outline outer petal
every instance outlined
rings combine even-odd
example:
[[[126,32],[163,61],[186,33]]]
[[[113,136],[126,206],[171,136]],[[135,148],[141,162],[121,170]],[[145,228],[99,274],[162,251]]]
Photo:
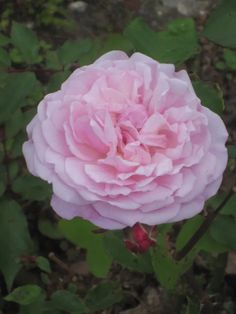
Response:
[[[94,62],[95,65],[105,61],[114,61],[123,60],[127,60],[128,58],[127,54],[122,51],[116,50],[118,51],[111,51],[107,53],[106,53],[99,58]]]
[[[188,203],[187,203],[180,205],[180,207],[176,216],[172,217],[168,222],[172,223],[175,222],[191,218],[201,212],[204,206],[204,199],[200,198],[198,198],[194,200]]]

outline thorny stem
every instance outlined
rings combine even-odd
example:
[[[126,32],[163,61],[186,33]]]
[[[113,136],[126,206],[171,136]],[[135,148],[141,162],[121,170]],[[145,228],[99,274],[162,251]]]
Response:
[[[221,210],[226,204],[234,194],[234,189],[232,188],[225,198],[219,205],[216,209],[215,211],[208,213],[205,220],[204,221],[190,239],[186,244],[180,251],[176,253],[175,260],[179,261],[185,257],[192,249],[195,245],[202,237],[208,230],[212,222],[216,217]]]

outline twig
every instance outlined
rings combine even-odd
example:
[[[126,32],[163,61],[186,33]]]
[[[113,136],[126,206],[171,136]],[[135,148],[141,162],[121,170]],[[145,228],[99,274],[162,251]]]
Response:
[[[60,268],[64,270],[70,274],[72,273],[69,267],[61,260],[54,254],[56,253],[50,252],[48,256],[50,260],[51,260],[57,264]]]
[[[204,221],[190,239],[186,244],[180,251],[176,253],[175,259],[178,261],[182,259],[191,251],[194,246],[202,237],[208,230],[208,229],[212,222],[221,210],[233,195],[234,193],[233,187],[221,203],[216,209],[216,210],[212,212],[207,215],[205,220]]]

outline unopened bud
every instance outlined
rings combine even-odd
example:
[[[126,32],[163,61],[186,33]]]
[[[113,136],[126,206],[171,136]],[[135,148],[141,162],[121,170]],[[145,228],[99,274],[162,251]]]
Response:
[[[155,245],[156,241],[155,236],[156,238],[156,226],[153,227],[145,226],[139,223],[136,223],[130,230],[128,237],[128,239],[125,239],[124,242],[127,249],[134,253],[145,253],[150,247]]]

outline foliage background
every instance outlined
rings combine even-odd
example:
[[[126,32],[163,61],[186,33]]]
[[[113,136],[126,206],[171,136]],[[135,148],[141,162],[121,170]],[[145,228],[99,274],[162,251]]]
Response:
[[[98,1],[75,2],[63,0],[40,1],[26,0],[11,0],[0,3],[0,169],[0,313],[40,314],[77,313],[172,313],[236,313],[235,255],[236,243],[236,198],[234,194],[191,251],[180,261],[174,260],[175,253],[180,251],[198,228],[207,218],[204,213],[186,222],[160,226],[158,230],[157,247],[142,256],[132,254],[124,249],[122,232],[96,233],[96,227],[77,218],[71,221],[60,220],[50,209],[50,187],[40,180],[29,175],[22,157],[21,147],[26,138],[25,127],[34,115],[39,101],[47,93],[55,91],[71,72],[79,66],[93,62],[100,55],[113,49],[120,49],[127,52],[140,51],[162,62],[174,63],[178,69],[186,68],[190,74],[195,89],[205,106],[222,115],[230,134],[228,142],[229,161],[220,193],[208,202],[205,210],[212,214],[235,182],[236,162],[235,130],[236,70],[236,4],[235,0],[205,1],[201,8],[193,1],[189,1],[189,6],[183,7],[188,1],[156,1],[152,0]]]

